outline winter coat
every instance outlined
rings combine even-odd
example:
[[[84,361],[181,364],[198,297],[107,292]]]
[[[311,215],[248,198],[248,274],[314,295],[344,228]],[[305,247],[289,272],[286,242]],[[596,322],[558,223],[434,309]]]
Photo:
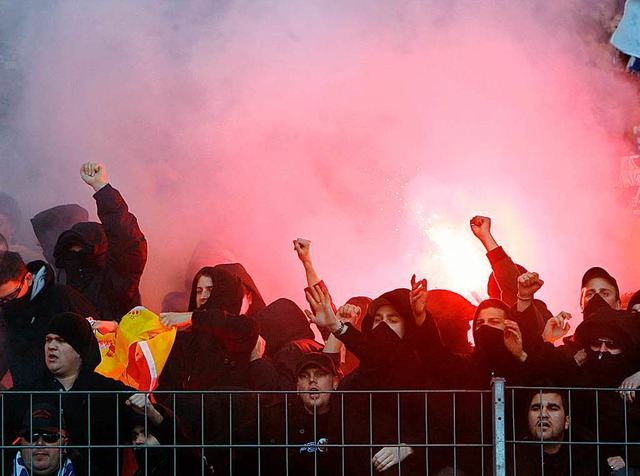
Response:
[[[25,296],[7,303],[0,308],[0,318],[5,329],[5,341],[2,352],[8,363],[13,378],[14,386],[21,386],[30,381],[37,379],[45,370],[44,344],[47,326],[50,319],[57,314],[68,311],[77,313],[84,316],[96,316],[96,310],[93,305],[73,288],[63,285],[53,284],[53,271],[51,267],[42,261],[28,263],[27,268],[34,276],[34,282]]]
[[[101,223],[86,222],[78,223],[60,235],[54,250],[55,266],[65,270],[67,283],[76,289],[94,304],[100,313],[100,319],[118,321],[132,308],[141,304],[139,284],[147,259],[147,242],[138,225],[136,217],[128,211],[128,207],[120,193],[108,184],[94,194]],[[85,251],[80,263],[73,263],[67,248],[73,244],[80,244]]]

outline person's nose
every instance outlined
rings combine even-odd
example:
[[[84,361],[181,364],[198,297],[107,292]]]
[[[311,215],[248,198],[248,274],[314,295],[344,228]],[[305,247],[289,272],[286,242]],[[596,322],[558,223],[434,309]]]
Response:
[[[606,342],[602,342],[599,351],[601,353],[608,352],[608,348]]]

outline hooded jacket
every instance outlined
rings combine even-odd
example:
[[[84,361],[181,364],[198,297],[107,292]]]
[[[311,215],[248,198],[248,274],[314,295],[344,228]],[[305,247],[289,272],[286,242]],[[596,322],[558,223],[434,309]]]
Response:
[[[94,194],[101,223],[87,222],[78,223],[60,235],[54,249],[55,266],[65,270],[67,283],[77,290],[93,303],[100,313],[100,319],[118,321],[132,308],[141,304],[139,289],[140,279],[147,261],[147,242],[138,225],[136,217],[128,211],[128,207],[120,193],[108,184]],[[79,245],[84,249],[84,253],[68,253],[71,245]]]
[[[26,295],[19,299],[11,301],[0,307],[0,315],[6,330],[6,343],[3,348],[6,353],[15,387],[39,377],[45,369],[44,345],[47,326],[52,317],[63,312],[74,312],[87,317],[96,315],[96,309],[92,304],[74,289],[64,285],[53,284],[53,269],[43,261],[28,263],[27,270],[32,273],[34,280]]]

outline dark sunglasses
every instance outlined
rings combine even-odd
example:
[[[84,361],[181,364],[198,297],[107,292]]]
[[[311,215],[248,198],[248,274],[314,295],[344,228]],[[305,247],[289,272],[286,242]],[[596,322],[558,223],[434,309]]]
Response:
[[[58,442],[60,438],[60,434],[53,432],[46,432],[34,432],[33,434],[24,436],[24,438],[28,443],[32,444],[38,442],[39,438],[42,437],[42,440],[46,443],[52,444]]]
[[[17,298],[21,291],[24,285],[25,281],[24,276],[19,286],[10,293],[0,298],[0,305],[2,305]]]
[[[619,345],[615,340],[611,339],[593,339],[590,346],[600,348],[602,344],[606,344],[607,348],[612,349],[617,349],[621,347]]]

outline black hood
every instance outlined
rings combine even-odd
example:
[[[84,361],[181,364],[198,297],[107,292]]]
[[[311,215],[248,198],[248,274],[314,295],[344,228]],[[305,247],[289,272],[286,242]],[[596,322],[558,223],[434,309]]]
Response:
[[[376,311],[381,306],[387,304],[393,306],[403,319],[405,330],[405,337],[415,331],[417,327],[413,315],[409,298],[410,290],[405,288],[399,288],[385,293],[373,300],[369,306],[368,311],[362,322],[362,333],[366,336],[370,337]]]
[[[66,204],[57,206],[43,211],[37,214],[30,220],[35,234],[42,248],[44,256],[50,264],[54,265],[54,249],[60,235],[64,232],[72,228],[75,224],[83,222],[88,222],[89,216],[87,210],[76,204]]]
[[[108,247],[108,242],[102,224],[94,222],[82,222],[74,225],[71,229],[64,232],[59,237],[54,249],[54,253],[55,267],[65,269],[65,253],[71,245],[80,244],[87,252],[89,262],[83,263],[83,267],[100,268],[105,266]]]
[[[292,301],[286,298],[282,298],[275,301],[256,314],[254,317],[261,327],[261,336],[266,340],[266,346],[265,355],[270,356],[274,354],[286,344],[293,341],[303,339],[314,339],[314,334],[309,325],[308,320],[303,311]]]
[[[230,264],[221,264],[214,267],[204,267],[197,272],[192,283],[189,301],[189,311],[196,310],[196,296],[197,278],[201,275],[211,276],[213,283],[213,290],[208,302],[204,304],[203,309],[215,308],[237,316],[241,309],[245,291],[251,295],[251,303],[246,314],[251,316],[265,308],[265,304],[253,280],[243,266],[237,262]]]

